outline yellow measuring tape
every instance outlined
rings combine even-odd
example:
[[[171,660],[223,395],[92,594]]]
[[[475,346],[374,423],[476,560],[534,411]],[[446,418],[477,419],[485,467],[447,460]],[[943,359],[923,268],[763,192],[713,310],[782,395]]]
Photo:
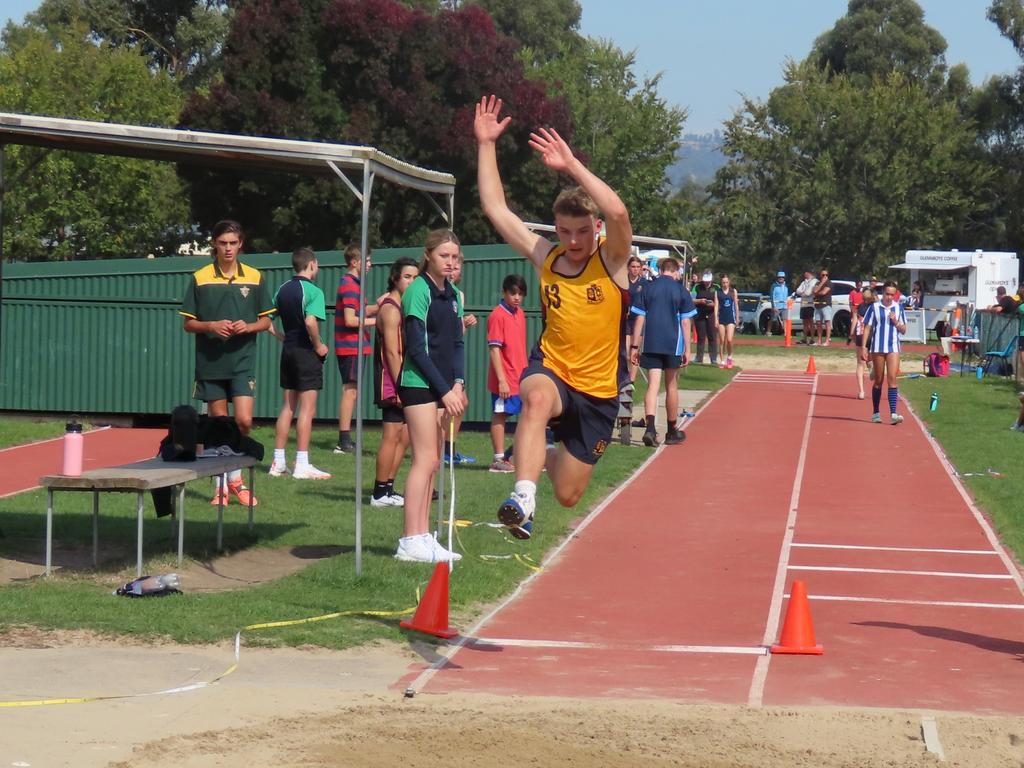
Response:
[[[240,643],[242,633],[248,631],[302,625],[349,616],[384,617],[397,617],[412,614],[416,608],[410,608],[397,611],[344,611],[300,619],[258,623],[247,625],[237,632],[235,638],[235,661],[221,674],[210,680],[179,687],[152,692],[84,697],[76,697],[15,701],[0,701],[0,708],[17,708],[86,703],[101,701],[174,694],[196,690],[213,685],[236,671],[240,663]],[[417,604],[420,596],[417,588]]]

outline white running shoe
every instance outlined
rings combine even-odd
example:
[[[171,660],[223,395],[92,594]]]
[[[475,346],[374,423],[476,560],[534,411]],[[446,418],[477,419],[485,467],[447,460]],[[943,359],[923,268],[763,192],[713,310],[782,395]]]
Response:
[[[412,562],[435,562],[434,552],[432,544],[433,539],[428,533],[419,535],[400,538],[398,544],[394,558],[401,561]]]
[[[268,474],[273,477],[279,477],[288,475],[289,471],[286,464],[278,464],[277,462],[273,462],[268,470]]]
[[[392,493],[379,498],[371,496],[370,503],[372,507],[399,507],[404,506],[404,498],[398,494]]]
[[[438,563],[461,559],[461,555],[457,553],[450,553],[433,538],[432,534],[427,533],[414,536],[400,538],[394,558],[401,561],[412,562]]]
[[[323,471],[308,463],[305,467],[296,467],[292,475],[294,479],[317,480],[327,480],[331,478],[331,474]]]
[[[388,494],[388,497],[391,501],[392,506],[399,507],[404,507],[404,496],[401,495],[393,491]]]
[[[438,539],[431,535],[430,538],[437,562],[447,562],[452,561],[456,562],[462,559],[461,553],[448,550]]]
[[[891,416],[891,424],[894,425],[900,424],[904,421],[904,417],[899,414],[893,413]]]
[[[871,422],[874,423],[881,423],[881,417],[879,413],[874,413],[871,418]]]

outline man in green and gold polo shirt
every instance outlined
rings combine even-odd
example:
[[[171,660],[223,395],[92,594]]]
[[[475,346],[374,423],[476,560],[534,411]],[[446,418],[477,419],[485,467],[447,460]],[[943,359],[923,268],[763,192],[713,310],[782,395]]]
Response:
[[[275,309],[259,271],[238,261],[244,242],[244,233],[240,223],[225,219],[214,226],[211,239],[215,257],[212,263],[196,271],[191,277],[179,312],[184,318],[184,331],[196,335],[196,357],[194,398],[206,402],[210,416],[227,416],[229,400],[239,429],[244,436],[251,431],[255,389],[256,334],[268,329]],[[251,493],[243,486],[240,470],[229,475],[228,487],[241,504],[249,505]],[[228,503],[227,491],[222,491],[224,498],[215,497],[211,503]]]

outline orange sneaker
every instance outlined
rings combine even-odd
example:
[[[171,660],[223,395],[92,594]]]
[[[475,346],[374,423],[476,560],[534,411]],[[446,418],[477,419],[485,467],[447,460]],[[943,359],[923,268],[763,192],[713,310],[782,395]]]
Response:
[[[235,496],[239,503],[245,506],[249,506],[251,497],[252,507],[258,506],[258,500],[251,493],[249,489],[240,482],[232,484],[229,484],[230,493]]]
[[[225,506],[227,506],[229,502],[229,494],[225,491],[216,492],[210,503],[213,506],[219,506],[221,503]]]

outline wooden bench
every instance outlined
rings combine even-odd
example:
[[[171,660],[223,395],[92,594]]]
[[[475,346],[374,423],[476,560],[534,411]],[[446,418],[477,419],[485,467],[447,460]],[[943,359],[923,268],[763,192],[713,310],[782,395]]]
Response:
[[[93,493],[93,565],[98,565],[98,536],[99,494],[104,492],[137,493],[137,575],[142,576],[143,543],[144,494],[155,489],[176,488],[176,510],[178,545],[177,563],[181,564],[183,552],[185,513],[184,506],[185,484],[192,480],[223,475],[234,470],[249,469],[249,489],[254,490],[254,467],[258,461],[250,456],[219,456],[188,462],[167,462],[157,458],[114,467],[84,471],[80,476],[48,475],[40,478],[40,485],[47,489],[45,574],[50,575],[52,562],[53,496],[55,491],[84,491]],[[221,550],[224,506],[223,501],[218,506],[216,547]],[[248,513],[249,530],[253,530],[253,507],[250,494]]]

